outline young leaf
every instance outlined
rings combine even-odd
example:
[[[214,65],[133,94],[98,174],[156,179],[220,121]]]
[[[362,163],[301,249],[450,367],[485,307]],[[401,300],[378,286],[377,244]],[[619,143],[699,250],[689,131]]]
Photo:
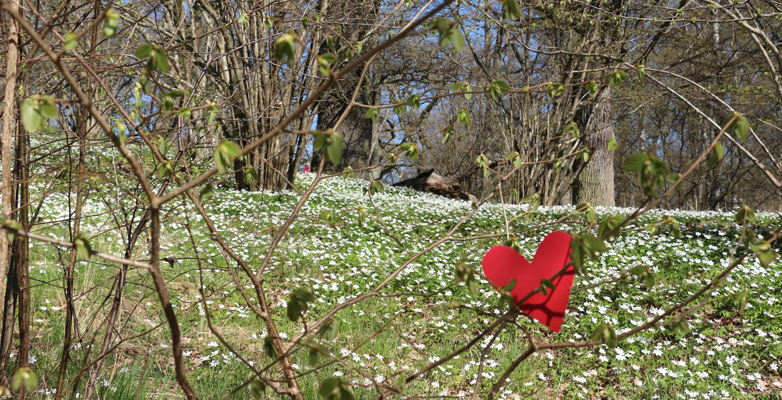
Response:
[[[649,155],[646,153],[638,153],[629,157],[625,160],[623,168],[629,172],[634,172],[640,170],[645,165],[646,161],[650,159]]]
[[[587,89],[589,90],[590,96],[594,96],[597,90],[597,83],[594,81],[589,81],[591,82],[587,83]]]
[[[153,56],[150,57],[150,61],[154,61],[154,68],[164,73],[169,73],[169,65],[166,52],[161,48],[155,48],[152,52]]]
[[[331,65],[337,61],[337,56],[331,53],[326,53],[326,54],[319,56],[317,59],[318,64],[320,73],[325,76],[329,76]]]
[[[546,89],[547,89],[549,94],[553,97],[557,97],[563,94],[564,90],[564,86],[562,83],[556,82],[551,82],[546,85]]]
[[[443,133],[442,143],[445,144],[449,141],[452,135],[453,131],[454,130],[450,127],[448,127]]]
[[[457,120],[464,125],[470,125],[470,122],[471,123],[469,114],[466,109],[460,109],[457,115]]]
[[[468,100],[472,98],[472,93],[468,93],[472,91],[472,89],[468,82],[459,82],[453,85],[453,91],[460,91],[464,92],[463,96]]]
[[[407,100],[407,105],[411,107],[417,111],[420,107],[420,97],[417,95],[411,95]]]
[[[116,33],[119,21],[120,16],[113,8],[109,8],[105,13],[105,17],[103,31],[104,36],[108,38],[113,37]]]
[[[506,0],[502,1],[504,12],[505,10],[505,15],[508,20],[518,20],[521,16],[521,12],[518,6],[514,0]]]
[[[190,108],[186,107],[182,107],[176,114],[176,115],[181,117],[184,119],[190,119],[191,115],[191,111]]]
[[[741,139],[739,140],[745,141],[748,139],[749,133],[749,123],[746,117],[738,113],[734,113],[723,122],[723,126],[726,132],[731,133]],[[734,119],[732,123],[728,126],[724,126],[732,119]]]
[[[626,79],[626,75],[625,71],[624,71],[618,70],[620,71],[615,71],[610,74],[609,78],[609,82],[611,86],[615,86],[620,84]]]
[[[67,51],[73,50],[77,45],[78,43],[78,39],[75,33],[71,32],[69,32],[65,34],[64,39],[64,49]]]
[[[376,108],[372,108],[368,109],[365,115],[365,118],[369,119],[373,119],[373,120],[378,118],[378,109]]]
[[[90,243],[88,239],[85,235],[81,234],[75,238],[74,243],[76,247],[79,258],[85,260],[90,258],[92,254],[92,251]]]
[[[138,47],[135,51],[135,56],[140,59],[145,59],[149,57],[153,49],[153,45],[149,43],[147,43]]]
[[[336,165],[340,163],[342,155],[343,147],[343,136],[338,132],[331,132],[330,141],[327,145],[326,149],[326,153],[327,157],[332,163]]]
[[[26,131],[32,134],[36,133],[43,128],[45,120],[38,111],[39,101],[35,98],[38,96],[31,96],[24,100],[21,105],[21,113],[22,123]]]
[[[320,337],[328,341],[331,341],[335,339],[339,331],[340,325],[341,325],[341,321],[337,319],[333,319],[323,324],[319,330]]]
[[[250,388],[251,396],[255,399],[260,399],[263,394],[266,390],[266,386],[261,380],[256,378],[252,380],[249,386]]]
[[[234,160],[240,156],[240,150],[237,144],[225,139],[215,148],[213,158],[216,166],[217,166],[221,173],[225,173],[228,167]]]
[[[214,191],[213,187],[211,183],[208,183],[200,190],[199,195],[199,201],[204,202],[206,202],[213,197],[214,193]]]
[[[37,376],[30,367],[21,367],[15,373],[11,380],[11,386],[13,390],[17,392],[24,386],[26,392],[31,392],[37,388],[38,384]]]
[[[616,139],[615,138],[611,138],[608,143],[608,150],[611,152],[616,151],[618,147],[618,143]]]
[[[283,35],[275,40],[274,52],[276,59],[284,62],[289,63],[293,60],[294,56],[295,47],[295,43],[300,40],[298,36],[291,30],[289,30]]]

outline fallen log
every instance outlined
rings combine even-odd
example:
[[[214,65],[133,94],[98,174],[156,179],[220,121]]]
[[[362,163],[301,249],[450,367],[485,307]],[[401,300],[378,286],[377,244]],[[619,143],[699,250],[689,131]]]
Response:
[[[450,198],[472,201],[477,203],[477,198],[472,194],[462,191],[459,186],[449,182],[448,179],[436,173],[434,169],[422,172],[414,178],[408,179],[394,184],[393,186],[409,187],[418,191],[427,192]]]

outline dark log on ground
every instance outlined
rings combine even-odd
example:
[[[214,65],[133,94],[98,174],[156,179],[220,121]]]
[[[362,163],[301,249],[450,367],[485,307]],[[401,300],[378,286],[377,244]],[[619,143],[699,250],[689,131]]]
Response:
[[[438,174],[433,169],[422,172],[414,178],[405,180],[394,184],[393,186],[398,186],[409,187],[419,191],[433,193],[445,197],[470,201],[477,202],[477,198],[472,194],[462,191],[458,185],[451,184],[448,179]]]

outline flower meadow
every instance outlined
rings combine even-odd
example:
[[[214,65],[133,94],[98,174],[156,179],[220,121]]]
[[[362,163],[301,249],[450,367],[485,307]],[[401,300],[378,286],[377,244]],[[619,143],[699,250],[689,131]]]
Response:
[[[305,350],[291,356],[306,397],[316,399],[319,384],[329,376],[349,383],[356,398],[376,398],[378,385],[396,382],[465,344],[502,314],[494,287],[479,276],[476,296],[454,278],[455,265],[463,261],[478,272],[485,251],[505,240],[505,221],[527,212],[527,205],[484,204],[445,241],[422,255],[414,257],[445,236],[464,217],[474,211],[472,203],[391,187],[369,196],[366,180],[334,178],[324,180],[315,190],[275,252],[263,282],[283,340],[292,339],[334,307],[371,290],[406,262],[410,264],[375,296],[337,312],[339,331],[333,340],[320,343],[332,357],[311,366]],[[665,399],[782,398],[782,265],[778,260],[766,268],[751,256],[708,296],[697,301],[698,309],[687,317],[689,333],[657,327],[620,341],[617,346],[538,351],[514,371],[499,398],[634,398]],[[576,279],[562,331],[558,334],[523,316],[495,337],[488,335],[477,346],[410,382],[398,397],[471,398],[478,377],[486,391],[528,345],[528,334],[538,342],[587,341],[597,324],[610,323],[619,334],[641,325],[699,290],[732,263],[732,253],[745,251],[740,239],[742,230],[731,213],[654,210],[627,224],[623,235],[607,243],[608,250],[586,265],[587,274]],[[248,389],[239,387],[251,377],[250,370],[233,352],[261,369],[274,361],[263,350],[265,331],[245,301],[258,302],[242,271],[227,262],[195,211],[181,201],[165,209],[162,244],[163,271],[181,324],[188,375],[201,398],[249,398]],[[130,269],[118,325],[122,329],[98,381],[100,398],[170,398],[177,388],[170,359],[170,335],[147,271]],[[277,228],[283,225],[301,196],[295,192],[243,192],[218,189],[205,207],[226,242],[252,266],[260,266]],[[68,251],[46,243],[31,242],[31,277],[34,283],[32,366],[40,377],[39,399],[51,395],[61,348],[65,302],[61,284]],[[74,352],[77,361],[101,340],[100,327],[111,301],[105,301],[120,267],[94,258],[76,265],[76,311],[80,326],[98,339],[81,341]],[[542,238],[553,230],[584,231],[590,228],[589,217],[572,206],[542,207],[508,223],[524,256],[531,260]],[[129,229],[118,225],[111,202],[93,195],[86,207],[82,230],[90,233],[93,250],[121,256]],[[34,232],[66,240],[69,205],[67,195],[50,195],[43,204]],[[290,293],[300,287],[315,296],[303,318],[293,323],[285,316]],[[633,276],[618,280],[630,267],[647,265],[658,281],[652,288]],[[667,215],[680,222],[681,234],[677,239],[666,227],[654,235],[645,228]],[[780,224],[777,215],[758,213],[758,237]],[[631,215],[635,209],[597,208],[595,217]],[[745,309],[739,314],[735,296],[745,291],[750,297]],[[133,257],[143,261],[150,257],[145,245],[135,247]],[[302,188],[311,183],[314,175],[302,175],[296,183]],[[209,320],[230,347],[221,342],[208,327]],[[197,289],[203,281],[205,299]]]

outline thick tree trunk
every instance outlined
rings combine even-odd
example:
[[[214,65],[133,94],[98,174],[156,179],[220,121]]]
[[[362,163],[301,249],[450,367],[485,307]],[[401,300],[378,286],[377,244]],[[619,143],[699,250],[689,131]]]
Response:
[[[614,178],[613,153],[608,148],[608,142],[613,136],[612,108],[610,102],[610,87],[606,87],[600,94],[596,104],[591,109],[586,118],[582,118],[582,126],[586,126],[585,131],[585,144],[590,150],[589,160],[578,177],[578,188],[575,192],[574,203],[579,204],[587,202],[593,205],[608,206],[614,206]]]
[[[366,167],[378,163],[380,156],[377,134],[378,130],[375,128],[376,120],[365,118],[366,109],[353,107],[337,130],[343,135],[343,155],[340,164],[335,166],[335,170],[341,170],[348,166],[357,169]],[[345,110],[356,87],[356,81],[343,82],[328,96],[326,105],[318,115],[318,130],[331,129]],[[371,82],[365,81],[356,98],[357,103],[374,104],[377,91],[370,88]],[[346,79],[358,80],[358,76],[351,76]]]

